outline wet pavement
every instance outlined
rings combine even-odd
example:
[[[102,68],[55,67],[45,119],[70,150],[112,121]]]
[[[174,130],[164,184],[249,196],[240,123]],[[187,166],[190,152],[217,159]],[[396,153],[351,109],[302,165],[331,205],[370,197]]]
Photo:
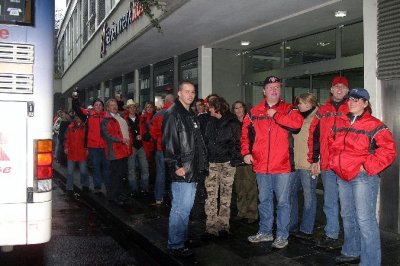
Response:
[[[52,236],[50,242],[44,244],[24,246],[15,246],[13,251],[9,253],[0,253],[0,265],[98,265],[141,265],[145,257],[147,261],[154,262],[150,258],[138,253],[135,254],[130,248],[126,248],[115,240],[113,236],[113,226],[109,223],[104,223],[94,209],[87,205],[85,201],[80,199],[78,194],[71,196],[67,196],[61,188],[62,184],[56,179],[53,186],[52,223]]]
[[[277,265],[281,266],[288,265],[336,265],[334,258],[340,254],[340,249],[334,250],[324,250],[316,247],[315,240],[323,236],[323,213],[319,205],[313,241],[303,241],[289,237],[289,245],[285,248],[280,250],[272,249],[269,242],[252,244],[247,241],[247,237],[258,231],[258,223],[251,224],[231,219],[231,234],[225,238],[210,239],[206,240],[202,238],[205,227],[204,221],[195,220],[191,221],[189,227],[189,233],[190,245],[194,252],[194,256],[183,259],[170,256],[167,250],[167,241],[169,206],[163,205],[158,207],[151,204],[154,202],[152,195],[130,199],[128,204],[122,207],[109,203],[104,195],[99,196],[91,193],[81,194],[78,173],[76,173],[75,180],[76,190],[87,203],[118,226],[120,233],[138,245],[160,265]],[[381,232],[382,244],[382,265],[400,265],[400,235],[385,232]],[[54,168],[56,178],[64,179],[66,175],[66,169],[55,163]],[[322,202],[322,193],[318,194],[318,203]],[[236,212],[234,205],[232,211],[232,218]]]

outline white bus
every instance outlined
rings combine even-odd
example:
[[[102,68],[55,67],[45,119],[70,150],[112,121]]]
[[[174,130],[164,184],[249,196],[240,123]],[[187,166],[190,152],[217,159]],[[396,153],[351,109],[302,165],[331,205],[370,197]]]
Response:
[[[0,246],[3,251],[10,251],[14,245],[23,245],[43,243],[50,241],[51,231],[52,177],[52,140],[53,86],[53,57],[54,15],[54,0],[0,0]]]

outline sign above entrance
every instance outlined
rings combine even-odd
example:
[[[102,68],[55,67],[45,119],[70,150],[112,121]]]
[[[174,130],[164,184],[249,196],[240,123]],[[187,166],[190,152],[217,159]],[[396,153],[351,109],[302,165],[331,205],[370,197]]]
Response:
[[[106,55],[107,51],[107,46],[109,46],[121,33],[127,29],[130,24],[137,20],[144,14],[144,10],[141,4],[137,0],[130,2],[128,11],[126,12],[124,16],[120,18],[117,22],[113,22],[109,28],[107,21],[103,24],[101,39],[101,46],[100,57],[102,58]]]

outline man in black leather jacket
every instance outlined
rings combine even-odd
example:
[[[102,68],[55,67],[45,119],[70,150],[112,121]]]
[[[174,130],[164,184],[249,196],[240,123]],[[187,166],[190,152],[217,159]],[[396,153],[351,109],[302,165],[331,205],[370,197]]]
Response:
[[[164,157],[169,169],[171,178],[172,206],[169,219],[168,248],[171,255],[185,257],[194,254],[191,250],[185,246],[188,227],[189,215],[192,208],[196,192],[197,181],[202,179],[202,176],[207,174],[208,164],[206,147],[201,133],[199,124],[193,111],[191,111],[190,106],[194,100],[195,96],[195,89],[192,83],[185,81],[179,85],[178,98],[172,106],[166,111],[162,126],[162,144],[164,153]]]

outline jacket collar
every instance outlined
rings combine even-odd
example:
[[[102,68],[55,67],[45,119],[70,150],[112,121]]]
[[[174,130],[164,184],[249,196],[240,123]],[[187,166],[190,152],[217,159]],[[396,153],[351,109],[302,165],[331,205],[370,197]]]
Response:
[[[187,110],[182,104],[179,100],[180,99],[176,99],[175,102],[175,106],[177,107],[177,111],[182,114],[193,114],[194,116],[194,112],[192,111],[190,110],[192,109]]]

